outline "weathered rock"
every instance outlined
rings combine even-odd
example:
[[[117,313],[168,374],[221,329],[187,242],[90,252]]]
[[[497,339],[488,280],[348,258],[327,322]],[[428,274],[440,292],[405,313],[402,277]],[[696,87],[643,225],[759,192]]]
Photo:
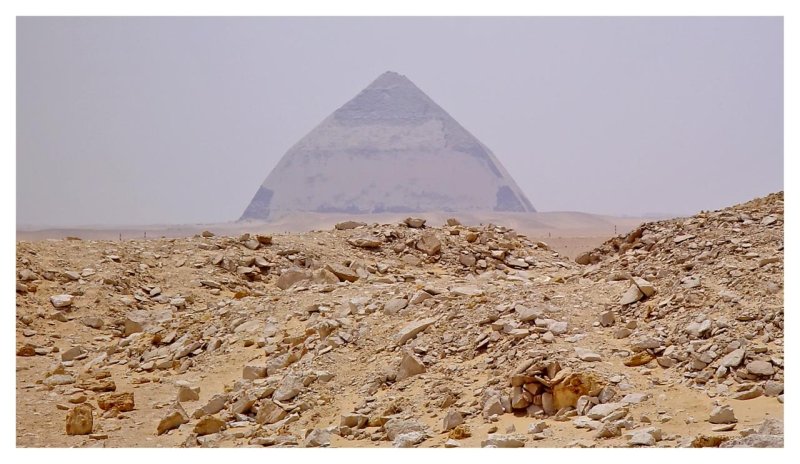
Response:
[[[329,431],[322,429],[313,429],[308,435],[305,440],[304,446],[308,448],[315,447],[326,447],[330,445],[331,439],[331,435]]]
[[[766,396],[770,396],[772,397],[777,396],[783,393],[784,389],[784,383],[773,380],[768,380],[764,385],[764,392]]]
[[[423,363],[415,356],[405,351],[396,375],[396,380],[400,381],[412,376],[424,373],[426,369]]]
[[[87,404],[81,404],[68,411],[66,418],[66,435],[86,435],[92,433],[93,429],[93,414],[92,407]]]
[[[50,297],[50,301],[53,307],[58,308],[64,308],[71,307],[73,303],[73,296],[68,294],[61,294],[59,295],[55,295]]]
[[[338,278],[342,281],[354,282],[359,279],[358,275],[354,270],[339,264],[333,263],[331,264],[326,264],[325,269],[333,273]]]
[[[393,418],[386,422],[383,426],[386,432],[388,439],[393,441],[400,435],[415,432],[420,432],[427,433],[428,428],[425,424],[413,419],[405,419]]]
[[[550,392],[543,393],[541,398],[542,402],[541,406],[547,415],[551,415],[555,414],[558,410],[555,405],[554,400],[553,394]]]
[[[675,360],[669,357],[663,356],[656,358],[657,363],[663,368],[667,369],[673,367],[675,364]]]
[[[713,424],[727,424],[736,423],[737,421],[734,414],[733,408],[727,405],[718,406],[713,409],[710,414],[709,422]]]
[[[586,416],[592,419],[599,420],[604,418],[609,415],[626,407],[626,404],[621,402],[612,402],[608,403],[600,404],[594,406],[587,412]]]
[[[367,426],[369,419],[367,416],[360,414],[347,414],[341,416],[340,421],[340,426],[352,428],[363,428]]]
[[[488,398],[484,405],[482,409],[482,414],[484,418],[488,418],[494,415],[502,415],[505,411],[499,396],[493,396]]]
[[[598,320],[603,327],[609,327],[615,324],[615,315],[613,311],[603,311],[599,316]]]
[[[290,374],[285,376],[276,390],[273,395],[273,399],[277,401],[287,401],[297,396],[304,388],[303,380],[298,374]]]
[[[599,428],[594,436],[596,438],[612,438],[621,436],[622,432],[619,426],[611,422],[606,422]]]
[[[762,395],[763,392],[760,387],[756,386],[747,390],[735,393],[731,397],[732,399],[739,400],[747,400],[756,398]]]
[[[523,306],[524,305],[516,305],[515,310],[518,320],[522,322],[528,322],[543,317],[543,312],[541,309]]]
[[[463,265],[468,267],[472,267],[476,265],[477,260],[474,255],[470,254],[460,254],[459,257],[459,263]]]
[[[211,415],[217,413],[223,409],[230,398],[228,395],[221,394],[217,394],[212,397],[205,405],[196,411],[193,415],[193,417],[198,418],[204,415]]]
[[[379,239],[369,236],[364,235],[360,236],[352,237],[346,241],[350,244],[356,247],[370,249],[380,248],[383,242]]]
[[[479,296],[484,294],[483,290],[480,289],[474,286],[458,286],[450,289],[451,293],[456,296],[465,296],[469,297],[474,296]]]
[[[689,324],[685,330],[692,338],[704,338],[708,337],[711,331],[712,327],[711,320],[706,319],[701,322],[696,321]]]
[[[86,354],[88,352],[84,348],[79,346],[75,346],[63,352],[61,356],[62,361],[71,361]]]
[[[656,440],[654,436],[650,433],[643,431],[634,433],[630,438],[628,443],[632,446],[653,446],[656,444]]]
[[[210,415],[206,415],[200,419],[193,429],[194,433],[200,436],[208,435],[221,432],[226,426],[226,422],[216,416]]]
[[[639,289],[644,296],[648,298],[652,296],[656,293],[655,287],[648,281],[642,278],[638,277],[632,277],[633,282]]]
[[[450,408],[446,414],[443,420],[443,432],[446,432],[450,430],[455,428],[455,427],[464,423],[463,415],[458,411]]]
[[[242,378],[249,380],[253,380],[267,377],[267,366],[247,365],[243,367]]]
[[[272,401],[268,400],[264,400],[259,404],[256,416],[256,422],[259,424],[274,424],[284,419],[287,415],[286,411]]]
[[[71,375],[65,374],[56,374],[48,377],[43,381],[44,385],[52,386],[72,384],[76,382],[75,378]]]
[[[393,442],[393,447],[400,448],[410,448],[422,443],[427,437],[426,433],[415,431],[412,432],[401,434],[396,437]]]
[[[549,331],[556,335],[562,335],[568,332],[568,321],[552,321],[547,327]]]
[[[644,365],[655,359],[655,356],[649,352],[645,351],[640,352],[635,354],[630,357],[623,362],[624,365],[630,367],[635,367]]]
[[[354,229],[360,227],[366,226],[367,224],[362,222],[352,221],[346,221],[335,224],[335,228],[337,230],[347,230]]]
[[[757,360],[749,362],[746,366],[747,371],[752,374],[762,376],[772,376],[775,372],[773,365],[771,363],[764,361]]]
[[[18,356],[27,357],[36,356],[36,346],[31,344],[27,343],[18,348],[16,355]]]
[[[488,448],[486,447],[497,448],[515,448],[524,447],[527,440],[527,437],[523,434],[488,434],[487,438],[481,442],[481,447]]]
[[[185,411],[179,402],[175,402],[171,410],[162,418],[157,427],[157,434],[161,435],[170,430],[178,428],[181,425],[189,422],[189,418]]]
[[[105,411],[114,408],[121,412],[133,411],[135,406],[134,393],[132,392],[125,392],[121,393],[112,393],[101,395],[98,399],[99,408]]]
[[[679,235],[675,237],[673,241],[675,244],[679,244],[687,240],[689,240],[694,238],[697,236],[690,234],[685,234],[683,235]]]
[[[409,217],[404,220],[404,223],[409,226],[407,227],[414,228],[421,228],[425,226],[426,220],[421,218],[415,218]]]
[[[402,328],[396,337],[396,346],[402,346],[408,341],[414,338],[420,333],[436,322],[437,318],[429,318],[411,322]]]
[[[643,403],[648,400],[654,396],[649,393],[628,393],[627,395],[623,396],[620,402],[627,404],[636,404]]]
[[[392,315],[397,313],[408,305],[408,301],[404,298],[395,298],[391,299],[384,304],[383,311],[387,314]]]
[[[732,351],[723,357],[720,362],[720,365],[724,367],[736,367],[740,365],[744,358],[745,354],[745,350],[740,348]]]
[[[81,322],[86,326],[96,329],[102,329],[104,325],[103,319],[99,317],[85,317],[81,318]]]
[[[341,281],[335,274],[330,271],[326,269],[317,269],[312,272],[311,277],[311,281],[316,284],[337,284]]]
[[[576,346],[575,350],[576,354],[581,361],[592,362],[597,362],[602,360],[602,357],[598,354],[590,350]]]
[[[438,255],[441,251],[442,243],[437,237],[435,233],[431,232],[427,232],[422,235],[419,240],[417,240],[415,247],[429,256]]]
[[[200,387],[191,387],[187,385],[181,385],[178,387],[177,400],[179,402],[186,402],[195,401],[199,400]]]
[[[632,284],[628,289],[621,297],[619,301],[619,305],[628,305],[636,302],[644,298],[644,294],[636,284]]]
[[[283,290],[285,290],[289,288],[295,284],[311,278],[311,273],[307,271],[301,270],[291,269],[282,273],[278,279],[276,283],[277,287]]]

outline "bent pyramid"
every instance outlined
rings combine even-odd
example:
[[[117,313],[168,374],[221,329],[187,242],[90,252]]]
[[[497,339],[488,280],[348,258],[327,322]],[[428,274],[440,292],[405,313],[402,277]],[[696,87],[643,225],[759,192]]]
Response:
[[[285,154],[260,187],[239,220],[266,220],[297,212],[379,213],[383,212],[486,211],[536,212],[534,208],[492,152],[466,130],[406,77],[393,72],[386,72],[323,121]]]

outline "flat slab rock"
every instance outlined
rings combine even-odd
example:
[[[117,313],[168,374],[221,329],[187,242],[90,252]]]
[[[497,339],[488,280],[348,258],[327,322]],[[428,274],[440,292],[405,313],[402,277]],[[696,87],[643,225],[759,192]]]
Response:
[[[402,328],[396,337],[396,342],[397,346],[402,346],[408,341],[412,339],[431,325],[436,322],[437,318],[428,318],[409,323],[404,327]]]
[[[481,442],[481,447],[506,448],[515,448],[524,447],[527,440],[527,436],[523,434],[489,434],[486,439]]]

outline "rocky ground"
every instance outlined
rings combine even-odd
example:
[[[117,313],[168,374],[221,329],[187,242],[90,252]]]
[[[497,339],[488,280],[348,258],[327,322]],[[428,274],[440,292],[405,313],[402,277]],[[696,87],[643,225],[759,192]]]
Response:
[[[467,227],[453,220],[437,228],[411,218],[399,224],[340,223],[335,229],[298,234],[222,237],[207,233],[188,238],[113,241],[55,240],[17,243],[17,446],[25,447],[228,447],[232,446],[437,447],[632,447],[783,446],[783,193],[778,193],[724,210],[644,225],[572,260],[503,226]]]

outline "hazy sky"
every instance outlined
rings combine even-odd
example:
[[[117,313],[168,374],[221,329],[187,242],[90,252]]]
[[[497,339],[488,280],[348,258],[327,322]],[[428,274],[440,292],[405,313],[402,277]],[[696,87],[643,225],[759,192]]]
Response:
[[[715,209],[783,189],[783,20],[776,18],[517,18],[19,18],[17,24],[17,221],[19,225],[166,224],[223,222],[237,219],[278,159],[299,139],[387,69],[403,73],[495,153],[539,211],[565,210],[635,215],[653,212],[691,214],[703,209]]]

